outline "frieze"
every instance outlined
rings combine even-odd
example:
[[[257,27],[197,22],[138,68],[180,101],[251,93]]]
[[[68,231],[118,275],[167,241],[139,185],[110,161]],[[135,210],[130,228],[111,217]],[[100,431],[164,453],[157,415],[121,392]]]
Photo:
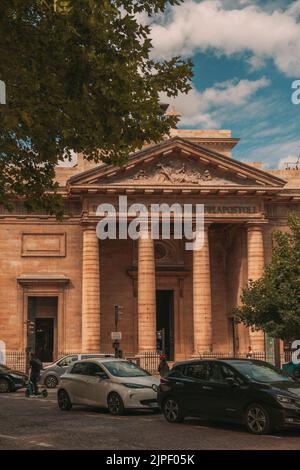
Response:
[[[258,212],[257,208],[254,206],[219,206],[205,205],[204,212],[207,214],[241,214],[239,215],[246,214],[257,214]]]

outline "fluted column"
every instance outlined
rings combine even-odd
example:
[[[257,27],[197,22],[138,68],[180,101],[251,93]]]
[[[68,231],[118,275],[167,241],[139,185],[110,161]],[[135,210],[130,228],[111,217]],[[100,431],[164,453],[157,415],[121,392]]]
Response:
[[[247,230],[248,252],[247,259],[248,257],[248,279],[253,281],[257,280],[263,276],[265,260],[264,253],[263,226],[258,225],[250,225]],[[250,336],[250,341],[251,347],[254,353],[263,353],[265,350],[265,336],[263,331],[255,331],[254,329],[250,328],[249,332]]]
[[[83,233],[83,254],[82,277],[82,352],[100,352],[100,295],[99,252],[99,241],[97,237],[95,227],[91,228],[86,228]]]
[[[204,229],[204,243],[202,249],[193,251],[193,316],[194,338],[194,355],[196,356],[203,353],[212,351],[212,318],[211,295],[211,279],[210,266],[209,243],[209,230],[207,226]]]
[[[156,351],[156,298],[155,275],[155,267],[154,242],[149,231],[144,228],[138,241],[138,345],[139,353],[146,351]]]

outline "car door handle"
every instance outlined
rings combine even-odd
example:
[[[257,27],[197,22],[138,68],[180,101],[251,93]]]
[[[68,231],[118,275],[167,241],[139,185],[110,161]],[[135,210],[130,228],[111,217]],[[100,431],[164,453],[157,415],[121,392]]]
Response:
[[[205,390],[212,390],[213,388],[209,386],[203,386],[202,389]]]

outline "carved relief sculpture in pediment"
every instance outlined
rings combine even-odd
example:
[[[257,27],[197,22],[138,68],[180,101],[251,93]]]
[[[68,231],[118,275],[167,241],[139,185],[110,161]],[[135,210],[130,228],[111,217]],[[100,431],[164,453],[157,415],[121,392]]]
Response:
[[[133,179],[138,181],[142,180],[144,181],[149,179],[153,182],[158,183],[165,183],[180,184],[184,183],[189,184],[199,184],[204,181],[211,181],[212,177],[210,171],[206,169],[202,171],[192,169],[187,167],[186,163],[182,163],[181,167],[176,167],[176,163],[171,161],[165,164],[161,163],[157,163],[154,168],[155,171],[150,174],[144,170],[140,170],[134,175]]]

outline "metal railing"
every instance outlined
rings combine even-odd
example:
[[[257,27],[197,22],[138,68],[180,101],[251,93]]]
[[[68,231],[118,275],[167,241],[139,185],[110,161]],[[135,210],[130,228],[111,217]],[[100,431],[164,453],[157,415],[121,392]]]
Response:
[[[157,375],[158,373],[158,367],[160,360],[160,354],[155,351],[148,351],[141,353],[136,356],[135,357],[137,365],[144,369],[148,372],[153,375]]]
[[[6,352],[6,361],[5,365],[10,368],[22,372],[26,373],[26,353],[21,351],[15,351],[13,352]]]
[[[160,355],[155,351],[146,351],[138,355],[130,354],[124,354],[124,358],[133,362],[154,375],[158,375],[158,367],[160,359]],[[14,351],[12,352],[7,352],[5,364],[12,369],[21,371],[22,372],[26,372],[26,352],[18,351]],[[212,359],[239,358],[247,358],[247,353],[241,354],[233,354],[232,352],[226,353],[211,353],[207,353],[199,354],[198,359]],[[292,353],[291,351],[286,351],[280,355],[280,361],[281,365],[286,362],[290,362]],[[64,352],[57,353],[57,360],[67,355],[88,354],[83,352]],[[251,357],[253,359],[268,361],[265,353],[253,353]],[[97,354],[103,354],[114,355],[113,351],[103,352]],[[185,358],[188,359],[197,359],[195,356],[192,358]]]
[[[199,358],[202,359],[215,359],[236,358],[242,358],[240,359],[250,358],[265,361],[266,359],[266,355],[264,352],[260,353],[252,353],[251,356],[249,354],[245,353],[244,354],[240,353],[235,353],[235,354],[231,352],[227,353],[213,353],[207,352],[209,353],[205,353],[199,354]]]

